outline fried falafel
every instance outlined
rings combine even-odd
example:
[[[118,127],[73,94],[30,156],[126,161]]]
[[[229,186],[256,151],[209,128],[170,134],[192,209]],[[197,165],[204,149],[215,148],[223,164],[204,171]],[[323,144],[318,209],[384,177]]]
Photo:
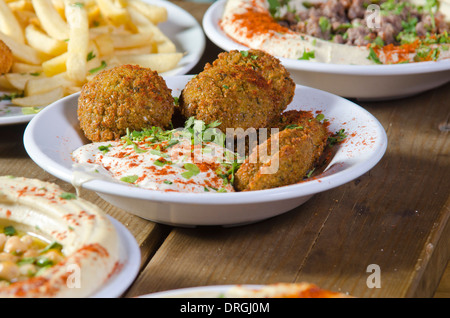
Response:
[[[13,56],[10,48],[1,40],[0,41],[0,74],[8,73],[10,70],[12,66],[13,62]]]
[[[257,146],[239,168],[235,175],[235,181],[234,186],[239,191],[260,190],[273,188],[293,184],[301,181],[316,164],[326,145],[328,137],[328,131],[325,125],[314,117],[310,112],[294,111],[290,111],[282,115],[275,128],[280,128],[279,132],[270,136],[266,141]]]
[[[245,130],[249,128],[267,128],[272,121],[282,112],[293,99],[295,88],[295,84],[287,71],[275,57],[258,50],[240,51],[234,51],[220,53],[217,59],[211,64],[207,63],[203,71],[187,83],[180,96],[180,107],[182,114],[186,117],[193,116],[206,122],[218,121],[222,124],[218,127],[224,131],[227,128],[241,128]]]
[[[241,128],[245,130],[252,127],[257,128],[267,127],[269,120],[273,119],[272,97],[265,93],[271,88],[264,78],[258,73],[253,71],[247,72],[245,68],[237,66],[224,66],[212,69],[205,70],[188,82],[180,97],[180,107],[182,112],[185,117],[189,117],[193,116],[197,119],[202,120],[207,124],[218,120],[221,124],[219,127],[224,133],[226,128]]]
[[[80,122],[80,126],[87,138],[93,142],[115,140],[126,134],[127,128],[131,131],[140,130],[154,126],[166,128],[170,125],[174,109],[174,100],[171,89],[168,88],[163,78],[155,71],[135,65],[122,65],[101,72],[90,81],[83,85],[78,102],[78,118]]]
[[[286,68],[281,63],[279,59],[262,50],[250,49],[249,51],[243,51],[233,50],[227,53],[220,53],[215,61],[211,64],[207,64],[204,68],[219,67],[222,65],[238,65],[258,71],[263,76],[274,91],[275,109],[277,115],[281,114],[292,101],[295,93],[295,83]]]

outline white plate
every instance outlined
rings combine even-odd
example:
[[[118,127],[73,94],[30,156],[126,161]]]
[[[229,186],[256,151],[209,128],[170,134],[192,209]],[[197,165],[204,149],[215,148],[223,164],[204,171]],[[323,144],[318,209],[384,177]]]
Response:
[[[116,298],[121,296],[132,283],[136,277],[140,268],[141,258],[141,254],[140,249],[134,237],[123,224],[113,218],[108,216],[115,227],[119,237],[120,246],[119,247],[119,260],[120,258],[119,270],[111,276],[109,280],[96,292],[90,298]]]
[[[205,49],[206,41],[202,27],[192,15],[178,6],[168,1],[160,0],[143,0],[141,1],[167,8],[168,16],[168,20],[158,25],[162,32],[170,38],[175,44],[178,52],[186,52],[176,68],[167,72],[162,73],[161,75],[168,76],[187,74],[199,61]],[[0,125],[20,124],[29,122],[35,115],[23,115],[21,107],[13,107],[9,102],[0,101]],[[0,90],[0,95],[3,93]]]
[[[103,180],[92,180],[83,184],[84,188],[97,192],[99,196],[115,206],[146,219],[161,223],[183,226],[212,225],[236,225],[254,222],[275,216],[288,211],[302,204],[315,194],[341,185],[354,179],[370,170],[384,155],[387,145],[386,133],[380,123],[368,112],[361,107],[341,97],[315,89],[297,85],[293,102],[287,108],[317,111],[321,111],[330,122],[330,130],[337,131],[344,128],[349,135],[347,142],[341,144],[326,173],[307,182],[268,190],[230,193],[171,193],[147,190]],[[24,133],[24,144],[27,152],[34,162],[51,174],[67,182],[71,182],[72,174],[72,161],[71,154],[74,150],[87,142],[79,128],[79,124],[76,113],[78,94],[73,94],[47,107],[31,120]],[[179,95],[191,76],[166,77],[167,85],[172,89],[174,95]]]
[[[296,83],[324,90],[341,96],[363,100],[379,100],[400,98],[420,93],[440,86],[450,81],[450,59],[436,62],[427,62],[391,65],[345,65],[321,63],[283,58],[279,59],[288,70]],[[229,51],[234,49],[245,50],[249,48],[235,42],[224,33],[219,24],[224,8],[226,0],[219,0],[208,9],[203,18],[203,27],[206,34],[211,41],[224,50]]]
[[[237,285],[215,285],[211,286],[203,286],[197,287],[183,288],[153,293],[140,296],[138,298],[222,298],[228,290]],[[264,285],[241,285],[241,286],[253,289],[257,289],[262,287]]]

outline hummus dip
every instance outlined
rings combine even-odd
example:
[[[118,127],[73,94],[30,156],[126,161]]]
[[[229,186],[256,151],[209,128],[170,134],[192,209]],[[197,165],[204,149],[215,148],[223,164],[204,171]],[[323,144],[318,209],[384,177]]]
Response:
[[[12,226],[20,232],[41,238],[49,242],[56,242],[61,248],[62,260],[45,270],[24,280],[0,285],[0,297],[42,297],[46,298],[55,297],[88,297],[98,290],[119,267],[119,253],[118,236],[114,227],[103,211],[93,204],[70,193],[65,192],[55,184],[27,178],[7,176],[1,176],[0,181],[0,224]]]
[[[252,49],[260,49],[279,57],[292,59],[307,60],[315,62],[338,64],[372,65],[379,64],[392,64],[427,61],[431,60],[435,61],[450,58],[450,41],[447,33],[436,40],[436,37],[422,39],[403,45],[389,45],[381,44],[353,45],[337,43],[330,40],[326,40],[300,32],[295,31],[278,23],[271,15],[269,1],[265,0],[227,0],[223,14],[219,24],[223,31],[233,40]],[[449,20],[449,0],[442,0],[440,7],[441,12],[445,14],[447,23]],[[323,1],[294,1],[297,5],[302,3],[309,4]],[[410,2],[416,4],[426,1],[415,0]]]
[[[233,163],[235,157],[234,153],[214,142],[201,139],[194,141],[190,132],[186,129],[177,129],[166,131],[154,127],[149,130],[129,133],[119,140],[106,142],[96,142],[84,145],[74,151],[72,155],[75,162],[73,166],[73,184],[77,189],[82,183],[92,179],[100,179],[113,181],[145,189],[169,192],[213,193],[218,192],[234,192],[232,178],[237,167],[237,163]],[[192,118],[192,129],[200,127],[198,133],[203,134],[206,127],[203,122]]]

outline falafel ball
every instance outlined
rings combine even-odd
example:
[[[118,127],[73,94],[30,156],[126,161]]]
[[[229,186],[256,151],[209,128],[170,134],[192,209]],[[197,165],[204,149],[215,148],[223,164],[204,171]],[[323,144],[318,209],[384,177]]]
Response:
[[[224,131],[227,128],[241,128],[245,130],[249,128],[267,128],[272,121],[280,114],[293,99],[295,88],[295,84],[287,71],[276,58],[262,51],[257,50],[241,51],[222,52],[212,64],[207,63],[203,71],[187,83],[180,96],[180,107],[182,114],[186,117],[193,116],[208,123],[218,121],[222,124],[218,127]]]
[[[250,155],[239,168],[235,175],[235,181],[234,185],[237,191],[243,191],[269,189],[292,184],[300,182],[315,165],[319,159],[326,145],[328,135],[328,131],[325,125],[314,118],[310,112],[294,111],[290,111],[283,116],[279,123],[280,131],[269,138],[254,149]]]
[[[13,56],[10,48],[1,40],[0,41],[0,74],[8,73],[10,70],[12,66],[13,62]]]
[[[274,91],[274,95],[277,114],[281,114],[292,101],[295,93],[295,83],[286,68],[282,65],[280,60],[272,55],[261,50],[251,49],[247,51],[243,51],[233,50],[228,53],[223,53],[219,54],[217,59],[214,61],[212,66],[207,64],[204,68],[215,67],[219,67],[222,65],[239,65],[244,66],[248,69],[253,69],[259,72],[263,76]]]
[[[115,140],[126,134],[127,128],[131,131],[140,130],[154,126],[165,128],[170,125],[174,109],[174,99],[163,78],[155,71],[135,65],[122,65],[101,72],[90,81],[83,85],[78,102],[78,118],[80,122],[80,126],[87,138],[94,142]]]
[[[225,66],[205,70],[189,81],[182,92],[179,100],[181,112],[185,117],[189,117],[193,116],[197,119],[202,120],[206,123],[218,121],[222,124],[218,127],[225,132],[225,128],[241,128],[245,130],[251,127],[257,128],[266,127],[269,119],[273,119],[273,98],[265,92],[270,91],[270,87],[266,80],[258,73],[254,71],[248,72],[245,68],[238,66]]]

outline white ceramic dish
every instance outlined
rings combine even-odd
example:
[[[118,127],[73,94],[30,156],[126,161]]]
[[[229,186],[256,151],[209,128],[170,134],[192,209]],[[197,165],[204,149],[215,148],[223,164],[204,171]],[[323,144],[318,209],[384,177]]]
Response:
[[[205,49],[206,41],[204,33],[201,26],[191,14],[178,6],[168,1],[160,0],[142,0],[142,1],[167,8],[168,16],[168,20],[158,25],[162,32],[166,35],[175,43],[178,52],[186,52],[179,64],[175,69],[162,73],[165,76],[170,76],[187,74],[199,61]],[[21,107],[14,107],[8,102],[4,101],[0,101],[0,125],[20,124],[29,122],[35,115],[23,115]],[[0,90],[0,95],[3,94]]]
[[[450,81],[450,60],[392,65],[345,65],[321,63],[280,58],[281,62],[286,67],[297,84],[318,88],[344,97],[362,100],[383,100],[400,98],[420,93],[440,86]],[[235,49],[244,50],[249,48],[235,42],[224,33],[219,24],[224,8],[226,0],[218,0],[206,12],[203,19],[203,28],[208,38],[219,47],[227,51]]]
[[[140,296],[139,298],[222,298],[229,289],[236,285],[213,285],[211,286],[203,286],[177,289],[153,293]],[[241,285],[249,288],[256,289],[260,288],[264,285]]]
[[[120,243],[119,252],[120,263],[118,267],[119,270],[111,276],[109,280],[95,293],[90,298],[116,298],[121,296],[132,283],[136,277],[140,268],[141,258],[140,249],[134,237],[123,224],[111,217],[109,217],[115,227],[118,234]]]
[[[361,107],[341,97],[315,89],[297,85],[294,101],[287,108],[317,111],[321,111],[330,122],[330,130],[337,131],[344,128],[349,135],[348,140],[340,146],[327,171],[318,178],[302,183],[269,190],[229,193],[171,193],[147,190],[102,180],[92,180],[82,184],[84,188],[94,191],[109,203],[136,215],[156,222],[181,226],[218,225],[228,226],[254,222],[275,216],[288,211],[302,204],[315,194],[341,185],[354,179],[370,170],[384,155],[387,145],[387,137],[381,124],[368,112]],[[88,142],[80,130],[76,113],[78,94],[73,94],[47,107],[31,120],[24,133],[24,145],[31,159],[49,173],[67,182],[72,181],[72,162],[71,153],[77,148]],[[178,95],[192,76],[177,76],[166,78],[167,85],[172,89],[174,95]]]

